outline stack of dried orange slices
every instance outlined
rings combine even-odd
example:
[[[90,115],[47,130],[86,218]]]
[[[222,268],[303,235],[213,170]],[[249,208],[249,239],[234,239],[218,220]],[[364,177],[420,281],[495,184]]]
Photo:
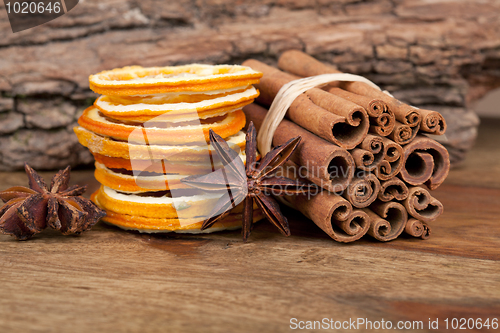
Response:
[[[101,184],[100,189],[91,196],[93,201],[108,212],[104,221],[126,229],[134,229],[143,232],[182,232],[199,233],[203,221],[221,194],[209,194],[189,187],[181,182],[182,178],[195,174],[204,174],[220,167],[222,162],[215,160],[217,155],[209,144],[209,129],[213,130],[227,141],[230,147],[239,153],[240,158],[244,161],[245,134],[241,131],[245,124],[245,115],[240,108],[251,103],[258,96],[258,92],[253,86],[263,74],[248,67],[235,65],[193,65],[146,68],[135,66],[106,71],[90,76],[90,88],[101,95],[91,107],[85,110],[74,130],[81,144],[89,148],[95,158],[95,177]],[[222,220],[203,232],[240,228],[242,206],[236,207]],[[255,206],[254,221],[263,217]]]

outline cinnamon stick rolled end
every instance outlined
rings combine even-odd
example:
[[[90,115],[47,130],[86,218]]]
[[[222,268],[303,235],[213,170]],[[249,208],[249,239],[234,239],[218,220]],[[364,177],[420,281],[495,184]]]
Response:
[[[373,203],[376,199],[380,190],[380,182],[374,174],[370,173],[363,172],[362,175],[358,175],[359,177],[354,178],[348,188],[343,192],[343,196],[356,208],[363,208],[368,206]]]
[[[369,214],[368,211],[365,211],[370,218],[370,226],[368,231],[367,234],[376,239],[380,241],[387,241],[391,240],[386,237],[392,232],[392,228],[391,224],[387,221],[381,218]]]
[[[408,188],[405,183],[398,178],[393,178],[386,181],[381,182],[381,186],[378,195],[378,199],[384,202],[387,202],[392,200],[396,200],[400,201],[404,200],[408,197],[409,193]]]
[[[367,232],[370,226],[369,219],[368,215],[364,212],[360,210],[354,210],[346,219],[342,221],[334,218],[331,219],[333,234],[332,238],[340,242],[351,242],[359,239],[364,236]],[[337,227],[336,229],[335,224]]]
[[[357,168],[366,171],[372,171],[378,167],[379,167],[380,163],[384,156],[384,147],[383,143],[382,138],[374,135],[368,134],[360,145],[358,147],[350,151],[353,158]]]
[[[360,146],[360,148],[367,150],[374,154],[378,154],[382,152],[384,147],[382,138],[369,134],[368,134],[363,141]]]
[[[379,116],[375,118],[370,118],[372,123],[369,130],[383,137],[388,136],[394,131],[395,123],[396,123],[394,115],[391,110],[387,110],[387,111],[383,113]]]
[[[387,106],[382,100],[374,99],[369,102],[369,106],[367,109],[368,114],[372,117],[378,117],[383,114],[381,113],[387,112]]]
[[[425,230],[424,226],[422,222],[414,218],[413,218],[408,219],[408,220],[404,230],[408,235],[419,238],[423,236]]]
[[[434,190],[444,181],[448,174],[450,166],[449,154],[445,147],[433,140],[425,136],[419,135],[414,141],[404,147],[403,167],[401,170],[401,176],[403,180],[412,185],[418,185],[425,184],[429,189]]]
[[[420,130],[424,132],[430,133],[436,135],[443,135],[446,131],[447,125],[445,120],[443,116],[438,112],[429,110],[421,109],[417,109],[422,118],[420,125]]]
[[[370,227],[368,231],[368,234],[378,240],[383,241],[389,241],[398,237],[403,231],[406,225],[408,219],[406,210],[401,204],[394,202],[389,202],[383,203],[379,201],[375,201],[369,208],[362,209],[367,213],[370,218]]]
[[[423,222],[431,222],[435,220],[443,213],[444,209],[442,203],[430,195],[430,193],[425,189],[421,187],[410,187],[408,196],[403,203],[409,214],[415,218]]]
[[[412,185],[419,185],[423,184],[432,177],[434,163],[434,159],[432,155],[428,153],[420,151],[415,151],[410,155],[409,155],[405,162],[405,167],[403,171],[402,169],[402,174],[404,174],[403,179]]]
[[[351,205],[348,201],[341,197],[327,192],[323,192],[320,194],[309,198],[305,195],[297,196],[290,196],[285,198],[305,215],[310,219],[327,234],[336,241],[346,243],[356,241],[365,235],[370,225],[368,216],[363,212],[359,210],[353,210]]]
[[[418,125],[412,127],[412,126],[400,123],[401,122],[396,121],[394,127],[393,131],[389,134],[389,137],[397,143],[401,145],[405,145],[409,143],[414,139],[417,134],[419,129]]]
[[[324,180],[318,185],[332,192],[337,192],[342,191],[347,188],[353,178],[355,169],[354,162],[350,154],[346,151],[336,150],[328,158],[327,174],[323,174],[324,167],[319,168],[320,179]],[[312,172],[314,173],[314,168]]]
[[[411,127],[416,127],[418,128],[421,123],[422,119],[422,117],[416,109],[412,108],[410,109],[412,110],[407,111],[402,122],[407,125]]]
[[[402,147],[398,144],[387,138],[382,138],[382,142],[384,147],[384,153],[383,158],[379,164],[375,171],[376,176],[382,181],[390,179],[396,176],[401,170],[403,166],[403,156],[404,152]]]
[[[369,121],[363,109],[359,109],[354,111],[346,121],[347,122],[339,122],[333,125],[331,131],[334,139],[333,141],[341,147],[347,149],[352,149],[362,142],[364,138],[368,132],[370,126]]]

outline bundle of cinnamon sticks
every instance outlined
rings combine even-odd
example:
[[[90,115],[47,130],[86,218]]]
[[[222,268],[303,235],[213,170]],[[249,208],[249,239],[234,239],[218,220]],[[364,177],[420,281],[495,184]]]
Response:
[[[272,145],[277,146],[298,135],[303,138],[300,145],[283,171],[287,177],[311,181],[323,190],[316,195],[285,196],[286,201],[305,215],[337,242],[353,242],[367,234],[380,241],[391,241],[403,233],[424,239],[430,236],[430,224],[443,213],[443,205],[429,193],[440,185],[447,176],[450,165],[448,151],[440,144],[426,134],[443,135],[447,127],[444,119],[438,112],[416,108],[398,101],[389,94],[363,82],[347,81],[336,81],[325,86],[310,89],[299,95],[290,106],[284,119],[279,125],[272,139]],[[299,78],[341,72],[299,51],[287,51],[279,58],[278,69],[255,60],[247,60],[243,64],[264,73],[258,88],[261,94],[254,104],[248,105],[244,109],[248,121],[252,121],[259,130],[275,97],[284,85]]]

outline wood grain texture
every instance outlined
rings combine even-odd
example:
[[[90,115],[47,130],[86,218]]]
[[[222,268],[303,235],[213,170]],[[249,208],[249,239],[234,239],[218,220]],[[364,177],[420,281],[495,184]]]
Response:
[[[303,320],[366,318],[370,320],[421,320],[427,323],[429,318],[491,318],[500,314],[500,206],[500,185],[488,179],[500,179],[500,148],[485,139],[499,141],[498,124],[489,120],[483,122],[477,147],[460,169],[452,169],[448,180],[432,194],[444,204],[445,212],[433,225],[433,235],[426,241],[403,237],[388,243],[381,243],[368,239],[350,244],[340,244],[333,241],[311,222],[285,208],[285,214],[290,217],[291,237],[285,238],[269,223],[258,223],[247,244],[242,242],[239,231],[202,235],[149,235],[123,231],[101,224],[79,237],[63,237],[54,232],[42,233],[29,242],[17,242],[7,236],[0,236],[0,291],[0,331],[143,332],[155,331],[168,332],[289,332],[289,320],[293,317]],[[0,190],[27,182],[23,173],[0,173]],[[73,182],[96,184],[90,170],[73,171]],[[475,161],[487,152],[489,163]]]

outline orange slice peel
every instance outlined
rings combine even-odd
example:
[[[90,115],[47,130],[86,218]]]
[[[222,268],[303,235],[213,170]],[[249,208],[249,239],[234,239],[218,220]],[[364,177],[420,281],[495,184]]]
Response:
[[[129,159],[147,160],[150,159],[163,159],[171,161],[181,161],[206,162],[210,160],[210,156],[214,149],[208,145],[154,145],[147,143],[147,135],[144,139],[144,144],[129,143],[122,141],[117,141],[109,137],[102,136],[94,133],[80,126],[72,128],[78,138],[79,142],[93,153],[114,157]],[[226,138],[229,146],[236,151],[244,149],[245,145],[245,133],[241,131]]]
[[[105,95],[131,95],[148,94],[189,91],[198,92],[228,89],[241,86],[246,86],[258,83],[263,74],[254,70],[249,67],[237,65],[208,65],[193,64],[181,66],[153,67],[146,68],[139,66],[132,66],[105,71],[89,76],[90,87],[94,92]]]
[[[105,164],[101,163],[96,159],[94,176],[99,183],[110,188],[118,191],[133,192],[142,192],[157,191],[186,188],[192,189],[191,187],[182,183],[181,179],[189,175],[198,174],[210,173],[212,169],[211,165],[206,165],[199,169],[186,172],[186,164],[184,163],[178,165],[181,172],[177,174],[173,174],[174,169],[170,166],[166,166],[159,162],[158,168],[157,172],[150,172],[152,163],[144,163],[145,169],[139,169],[136,161],[130,163],[130,170],[123,168],[108,168]],[[240,153],[240,157],[245,164],[245,155]],[[132,165],[134,165],[136,171],[132,171]],[[222,166],[216,165],[215,170]],[[169,171],[169,174],[164,174],[164,171]]]
[[[90,107],[84,111],[77,123],[84,128],[94,133],[130,143],[142,143],[146,140],[150,144],[168,145],[198,143],[206,144],[209,139],[209,130],[210,128],[222,137],[226,138],[239,132],[245,125],[245,116],[242,110],[238,110],[230,113],[218,121],[219,118],[214,118],[213,122],[210,122],[210,118],[204,121],[199,120],[188,123],[184,126],[156,127],[155,125],[163,126],[167,124],[148,122],[144,123],[140,126],[114,122],[100,114],[96,108]]]
[[[165,232],[188,233],[209,233],[224,230],[231,230],[241,228],[242,215],[241,213],[242,209],[240,204],[227,215],[227,216],[216,223],[212,227],[202,231],[201,227],[204,219],[196,218],[185,219],[171,218],[155,218],[117,213],[113,211],[107,210],[107,215],[100,220],[127,230],[137,230],[146,233]],[[91,195],[91,200],[102,209],[107,209],[101,204],[99,195],[100,189]],[[253,221],[254,223],[264,218],[262,213],[258,207],[254,206],[253,213]]]
[[[259,91],[252,86],[243,91],[226,94],[222,96],[215,95],[215,98],[208,98],[211,96],[199,96],[187,95],[184,99],[188,101],[169,101],[173,97],[169,97],[164,94],[154,96],[127,98],[123,97],[119,98],[111,96],[100,96],[94,103],[97,108],[104,114],[110,117],[120,117],[118,118],[139,116],[144,117],[146,116],[151,117],[162,115],[169,116],[198,113],[209,110],[225,108],[233,109],[237,106],[248,101],[252,101],[259,96]]]

